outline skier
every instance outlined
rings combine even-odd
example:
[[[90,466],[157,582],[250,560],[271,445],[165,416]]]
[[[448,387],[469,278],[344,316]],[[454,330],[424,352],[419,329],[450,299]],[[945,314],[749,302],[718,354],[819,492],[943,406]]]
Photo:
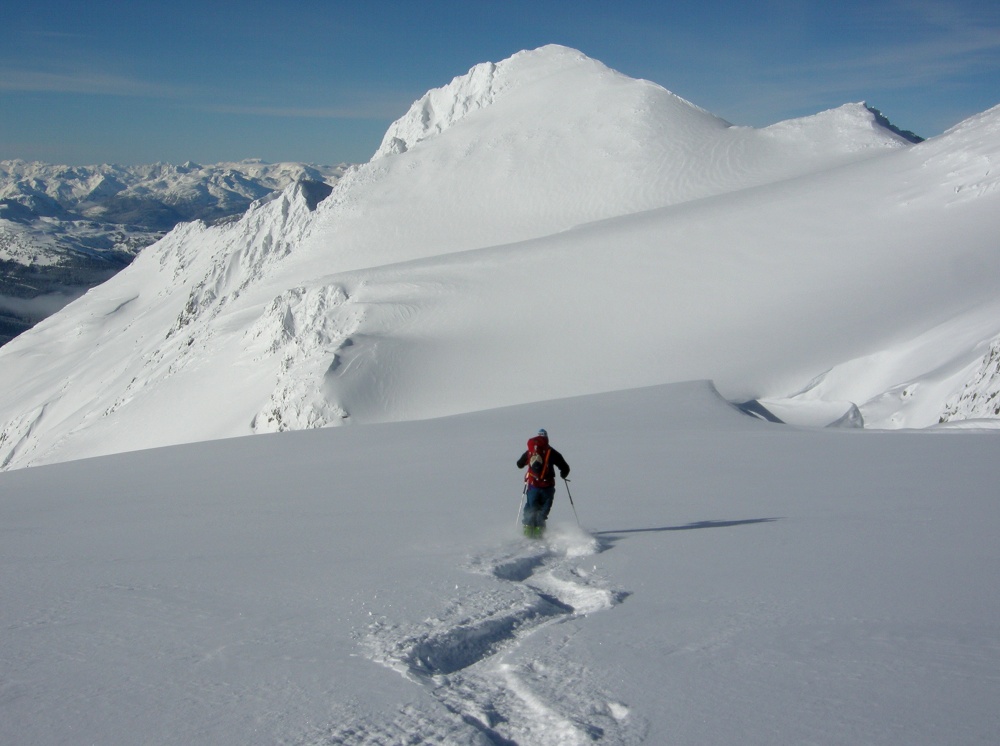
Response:
[[[528,467],[525,476],[524,505],[522,516],[522,523],[525,536],[540,538],[544,532],[545,524],[553,502],[555,491],[555,481],[554,472],[557,467],[564,481],[570,473],[570,467],[562,455],[550,446],[546,430],[541,429],[536,436],[528,440],[527,449],[517,461],[517,468]]]

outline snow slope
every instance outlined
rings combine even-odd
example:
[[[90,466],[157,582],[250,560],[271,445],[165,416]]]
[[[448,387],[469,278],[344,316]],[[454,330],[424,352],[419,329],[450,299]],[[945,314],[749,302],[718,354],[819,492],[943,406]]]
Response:
[[[1000,606],[993,435],[799,430],[743,417],[702,382],[551,401],[438,419],[241,438],[0,473],[0,626],[0,743],[205,744],[662,744],[978,744],[991,742],[998,729]],[[515,534],[521,478],[513,463],[536,428],[545,426],[572,466],[572,493],[581,529],[560,483],[548,540],[535,544]]]
[[[893,241],[900,253],[903,273],[927,271],[925,295],[914,299],[914,308],[924,311],[947,306],[949,310],[932,311],[918,327],[919,333],[906,336],[881,349],[841,362],[819,375],[786,403],[801,405],[819,400],[856,402],[867,423],[877,427],[925,427],[941,422],[954,424],[974,420],[973,426],[996,426],[998,413],[992,403],[1000,392],[993,351],[1000,339],[997,303],[990,298],[989,279],[997,255],[995,234],[1000,196],[1000,174],[996,167],[1000,154],[1000,106],[970,118],[938,138],[918,146],[909,156],[919,156],[920,166],[901,174],[894,194],[884,207],[907,220],[914,211],[921,215],[912,222],[929,230],[926,237],[906,233],[903,241],[888,232],[880,240]]]
[[[147,250],[130,268],[0,352],[0,463],[8,468],[159,445],[334,424],[428,417],[564,396],[693,379],[711,378],[730,398],[785,397],[839,363],[907,342],[946,320],[981,312],[996,296],[988,280],[994,268],[996,109],[933,141],[914,145],[880,124],[882,117],[860,103],[759,130],[732,126],[650,82],[630,79],[575,51],[553,45],[480,67],[420,99],[390,130],[372,161],[349,171],[318,206],[296,187],[226,226],[184,225]],[[999,330],[990,323],[961,352],[971,363]]]

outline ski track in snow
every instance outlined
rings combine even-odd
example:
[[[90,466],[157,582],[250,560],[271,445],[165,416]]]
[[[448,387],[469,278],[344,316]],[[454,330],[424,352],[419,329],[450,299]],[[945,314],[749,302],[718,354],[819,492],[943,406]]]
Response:
[[[594,743],[629,744],[642,742],[642,726],[625,705],[601,689],[586,666],[574,660],[566,648],[578,629],[569,625],[564,635],[555,634],[542,652],[525,650],[525,641],[536,632],[612,608],[629,594],[609,587],[588,559],[608,548],[580,529],[551,529],[544,541],[524,540],[469,558],[468,571],[496,579],[497,584],[454,600],[437,616],[415,625],[396,625],[382,620],[370,626],[365,643],[372,659],[394,670],[421,687],[441,706],[421,713],[411,704],[375,719],[351,718],[310,744],[537,744],[542,746]]]

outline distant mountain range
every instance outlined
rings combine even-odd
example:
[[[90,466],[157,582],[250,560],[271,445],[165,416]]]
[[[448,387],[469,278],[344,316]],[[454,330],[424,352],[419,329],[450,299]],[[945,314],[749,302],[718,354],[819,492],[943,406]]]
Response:
[[[293,163],[270,164],[257,160],[202,165],[189,162],[181,165],[161,164],[131,166],[101,165],[77,167],[11,160],[0,162],[0,345],[94,286],[106,280],[131,262],[138,251],[154,242],[179,223],[198,219],[212,224],[243,213],[255,201],[275,193],[296,182],[336,183],[347,166],[322,166]]]

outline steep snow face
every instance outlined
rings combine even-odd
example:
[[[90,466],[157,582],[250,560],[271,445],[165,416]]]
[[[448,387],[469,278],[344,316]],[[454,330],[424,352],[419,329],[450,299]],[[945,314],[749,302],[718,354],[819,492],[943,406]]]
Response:
[[[189,440],[188,433],[200,430],[211,438],[250,431],[254,411],[267,401],[283,359],[289,326],[273,328],[266,322],[281,312],[269,307],[253,313],[263,319],[247,333],[248,322],[229,317],[242,295],[262,282],[301,239],[309,224],[310,207],[301,187],[295,185],[270,202],[258,203],[237,224],[213,229],[201,223],[184,223],[142,254],[110,282],[91,291],[66,310],[47,319],[3,348],[4,371],[32,369],[34,356],[50,359],[52,377],[63,381],[54,389],[41,378],[20,375],[9,378],[12,398],[39,404],[10,419],[0,434],[0,460],[6,464],[57,443],[75,431],[98,429],[117,443],[111,450],[129,450],[162,442],[174,443]],[[96,367],[85,362],[95,356],[105,361]],[[238,359],[247,370],[234,368]],[[165,398],[174,401],[164,411]]]
[[[941,422],[963,421],[985,419],[995,422],[1000,418],[1000,340],[994,340],[980,362],[974,374],[964,387],[947,401],[941,416]]]
[[[698,378],[717,379],[728,395],[782,394],[818,373],[956,312],[956,295],[944,293],[914,312],[942,267],[971,258],[990,270],[996,262],[983,243],[992,232],[992,194],[953,207],[938,195],[908,210],[953,169],[946,154],[965,147],[966,135],[923,151],[874,123],[874,115],[860,103],[760,130],[732,126],[650,82],[630,79],[572,50],[550,46],[474,70],[421,100],[392,129],[376,158],[347,172],[322,202],[293,187],[226,226],[187,225],[172,232],[118,276],[0,351],[0,460],[7,468],[171,443],[353,422],[422,418],[537,400]],[[973,303],[996,292],[983,286],[987,273],[957,273],[949,282]],[[963,244],[947,253],[940,246],[960,234]],[[913,264],[896,271],[902,246]]]

